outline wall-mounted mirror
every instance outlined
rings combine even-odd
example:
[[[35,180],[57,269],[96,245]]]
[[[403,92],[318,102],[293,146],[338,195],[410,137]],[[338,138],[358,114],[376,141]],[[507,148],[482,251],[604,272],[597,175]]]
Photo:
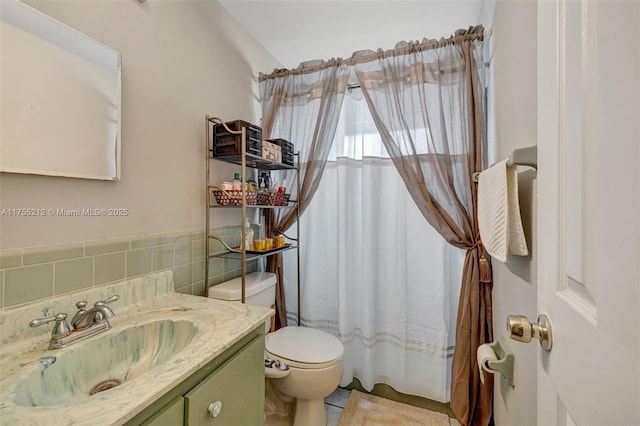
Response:
[[[0,5],[0,49],[2,53],[0,64],[0,171],[106,180],[120,180],[120,167],[121,53],[16,0],[1,0]]]

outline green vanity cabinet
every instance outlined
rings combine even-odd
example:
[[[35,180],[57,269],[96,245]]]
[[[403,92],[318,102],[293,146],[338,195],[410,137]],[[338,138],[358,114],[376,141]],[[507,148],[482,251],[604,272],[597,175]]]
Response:
[[[262,425],[264,421],[264,341],[255,341],[246,348],[234,356],[202,382],[185,395],[185,407],[186,425],[208,425],[241,426]]]
[[[184,397],[178,396],[172,401],[146,421],[141,425],[148,426],[159,426],[180,425],[184,425]]]
[[[193,425],[251,426],[264,424],[264,396],[265,392],[264,365],[264,326],[261,325],[177,386],[129,421],[125,425],[164,426]],[[212,417],[211,410],[217,415]]]

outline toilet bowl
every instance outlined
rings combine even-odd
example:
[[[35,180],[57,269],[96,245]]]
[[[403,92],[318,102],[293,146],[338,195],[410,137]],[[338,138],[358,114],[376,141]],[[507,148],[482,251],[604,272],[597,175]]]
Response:
[[[327,420],[324,405],[324,398],[332,393],[338,387],[342,374],[342,363],[344,348],[340,340],[334,336],[323,331],[304,327],[287,326],[267,335],[265,345],[265,353],[269,358],[281,360],[289,366],[290,374],[272,381],[273,386],[284,394],[296,399],[293,426],[325,426]]]
[[[265,376],[281,399],[285,402],[294,401],[294,426],[325,426],[327,420],[324,404],[324,398],[329,395],[338,387],[342,374],[343,344],[338,338],[324,331],[305,327],[288,326],[271,333],[267,322],[264,327],[267,332],[265,340],[265,360],[280,361],[277,365],[282,368],[265,367]],[[247,304],[270,307],[275,301],[275,273],[255,272],[245,276],[245,299]],[[214,286],[209,289],[209,297],[231,301],[239,301],[241,292],[241,277]],[[274,365],[273,361],[265,364]]]

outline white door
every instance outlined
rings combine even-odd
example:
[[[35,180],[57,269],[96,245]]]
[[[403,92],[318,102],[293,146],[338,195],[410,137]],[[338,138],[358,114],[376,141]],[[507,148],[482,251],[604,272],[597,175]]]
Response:
[[[640,81],[640,1],[542,1],[538,5],[538,309],[551,319],[554,345],[549,353],[537,346],[538,392],[538,425],[640,425]]]

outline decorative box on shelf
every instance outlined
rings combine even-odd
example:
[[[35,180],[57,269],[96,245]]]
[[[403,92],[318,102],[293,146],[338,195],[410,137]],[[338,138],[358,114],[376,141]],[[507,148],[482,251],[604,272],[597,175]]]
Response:
[[[281,147],[278,145],[266,140],[262,142],[262,157],[268,160],[280,163],[282,162],[282,158]]]
[[[281,158],[280,162],[287,165],[294,166],[294,144],[284,139],[280,138],[274,139],[268,139],[264,142],[269,142],[269,143],[277,145],[280,149],[281,154]]]
[[[211,153],[213,157],[227,157],[241,154],[242,139],[241,134],[229,133],[222,123],[213,125],[212,140],[212,144]],[[256,125],[240,120],[237,120],[225,123],[228,128],[233,131],[240,131],[244,126],[246,129],[246,152],[258,156],[262,156],[262,129]]]

